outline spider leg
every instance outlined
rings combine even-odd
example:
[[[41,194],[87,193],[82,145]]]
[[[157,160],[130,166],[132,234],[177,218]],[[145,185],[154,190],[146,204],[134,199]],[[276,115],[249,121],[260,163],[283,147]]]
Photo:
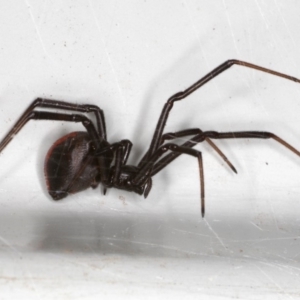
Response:
[[[202,156],[201,152],[187,147],[183,147],[172,143],[168,143],[158,148],[156,152],[151,156],[147,162],[139,171],[132,181],[132,184],[137,185],[145,185],[151,176],[151,171],[153,167],[156,162],[162,155],[168,151],[171,151],[179,154],[187,154],[196,157],[198,160],[199,171],[200,181],[200,191],[201,207],[201,211],[202,217],[204,217],[205,211],[205,199],[204,178],[203,163]],[[149,191],[147,186],[147,194],[150,192],[151,185]]]
[[[147,197],[149,194],[151,190],[152,186],[152,181],[150,176],[149,179],[146,183],[144,191],[144,198],[148,198]]]
[[[26,114],[23,114],[16,124],[0,143],[0,153],[20,130],[21,130],[26,123],[31,120],[51,120],[73,122],[81,122],[86,129],[90,136],[94,144],[95,150],[95,154],[104,146],[107,150],[107,154],[102,156],[98,158],[99,164],[99,168],[102,170],[101,175],[101,182],[105,183],[108,181],[109,171],[110,158],[111,154],[108,147],[105,147],[109,145],[104,139],[100,137],[95,127],[90,119],[83,115],[75,114],[64,114],[45,111],[30,111]]]
[[[276,135],[270,132],[260,131],[248,131],[228,132],[222,132],[210,131],[203,132],[203,134],[207,137],[215,139],[223,139],[250,138],[269,139],[273,139],[294,153],[298,156],[300,156],[300,152],[295,148],[284,140],[279,137]]]
[[[123,150],[122,161],[122,165],[125,165],[126,164],[130,153],[132,148],[132,142],[128,140],[123,140],[120,142],[123,146]]]
[[[173,151],[162,158],[157,162],[160,156],[162,156],[165,151],[164,147],[168,145],[175,145],[173,144],[167,144],[160,147],[150,159],[147,163],[140,171],[135,179],[138,182],[142,182],[145,178],[149,178],[155,175],[179,156],[184,153],[188,153],[186,149],[189,149],[193,147],[198,143],[202,142],[208,138],[211,139],[225,139],[246,138],[269,139],[273,139],[300,157],[300,152],[284,140],[279,137],[271,132],[253,131],[225,132],[207,131],[203,132],[199,129],[200,133],[196,135],[191,139],[180,146],[179,145],[179,149],[185,149],[186,152],[169,149]],[[204,176],[202,158],[201,156],[201,162],[199,162],[199,166],[201,187],[201,210],[202,216],[204,216],[205,210],[204,187]],[[170,135],[164,137],[167,139],[172,136],[171,132]]]
[[[139,164],[141,167],[147,163],[148,157],[151,157],[160,146],[160,144],[163,132],[165,126],[170,112],[173,106],[174,102],[182,100],[197,90],[205,84],[234,65],[238,65],[253,69],[267,73],[299,83],[300,83],[300,80],[294,77],[281,73],[259,66],[244,61],[236,60],[228,60],[223,63],[186,89],[182,91],[175,94],[169,98],[164,106],[155,129],[149,149],[147,155],[143,157],[143,158]]]
[[[112,184],[116,184],[118,181],[120,177],[122,164],[123,159],[124,155],[123,149],[124,151],[123,145],[119,144],[116,149],[115,156],[115,164],[114,173],[112,181]]]
[[[121,168],[126,164],[129,155],[132,147],[132,143],[128,140],[123,140],[119,142],[111,145],[112,146],[109,146],[111,151],[115,152],[115,156],[114,173],[112,179],[110,183],[111,186],[115,185],[120,179]]]
[[[99,135],[104,139],[106,140],[107,139],[106,130],[105,120],[103,110],[101,110],[98,106],[85,104],[76,104],[68,102],[62,101],[43,98],[37,98],[37,99],[33,101],[33,102],[27,110],[32,110],[37,107],[50,108],[67,110],[71,111],[87,113],[91,113],[91,112],[95,114],[98,131]]]
[[[51,112],[43,111],[31,111],[28,113],[22,115],[15,125],[7,135],[3,139],[0,144],[0,153],[13,138],[23,127],[29,120],[54,120],[74,122],[81,122],[87,130],[91,137],[95,142],[99,144],[101,140],[99,139],[99,135],[92,122],[86,117],[82,115],[67,114],[63,114]]]
[[[273,139],[294,153],[298,156],[300,156],[300,152],[284,140],[274,134],[269,132],[253,131],[228,132],[223,132],[207,131],[199,134],[195,136],[190,140],[180,146],[190,148],[195,146],[198,143],[202,142],[208,138],[213,139],[225,139],[246,138],[269,139]],[[158,161],[154,166],[150,175],[153,176],[156,174],[170,163],[180,155],[180,153],[170,153]]]
[[[18,128],[22,128],[24,124],[28,121],[27,119],[31,112],[33,112],[35,108],[39,107],[46,108],[60,109],[73,111],[82,112],[86,113],[91,112],[95,113],[98,130],[98,135],[104,140],[106,140],[106,132],[105,121],[103,111],[99,107],[92,105],[79,105],[71,103],[61,101],[45,99],[41,98],[38,98],[32,102],[32,103],[26,110],[5,137],[0,144],[0,152],[3,150],[16,134],[19,131]]]
[[[188,129],[176,132],[163,134],[161,140],[161,144],[163,144],[166,140],[170,140],[182,137],[191,136],[189,135],[194,135],[202,137],[203,136],[203,140],[198,140],[200,141],[194,142],[191,146],[188,142],[187,146],[185,143],[182,146],[191,148],[197,144],[205,140],[221,157],[235,173],[237,173],[236,169],[226,156],[209,138],[205,137],[202,135],[203,131],[201,129],[197,128],[192,128],[194,129]],[[177,157],[179,154],[174,152],[169,155],[173,155]],[[147,156],[148,152],[144,155]]]

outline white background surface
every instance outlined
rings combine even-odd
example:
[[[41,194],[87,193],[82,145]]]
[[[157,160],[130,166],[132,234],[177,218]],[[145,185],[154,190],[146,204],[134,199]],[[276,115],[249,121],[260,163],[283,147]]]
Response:
[[[47,194],[43,176],[44,155],[57,138],[73,130],[82,130],[80,125],[46,121],[29,123],[0,156],[1,169],[0,176],[0,299],[77,299],[95,299],[102,295],[107,299],[115,298],[130,299],[176,298],[193,299],[197,296],[214,299],[299,299],[300,251],[300,201],[299,197],[300,159],[272,140],[216,141],[238,170],[237,176],[205,145],[198,145],[204,156],[207,213],[205,219],[200,218],[198,169],[194,158],[183,156],[154,178],[154,186],[147,200],[133,194],[111,189],[105,198],[98,189],[77,194],[55,204]],[[0,1],[0,133],[3,137],[27,106],[38,96],[81,103],[97,104],[105,111],[109,141],[114,142],[128,137],[134,144],[130,163],[136,163],[148,146],[161,109],[168,97],[190,85],[227,59],[241,59],[300,78],[299,1],[107,1],[25,1]],[[196,127],[206,130],[266,130],[274,132],[299,149],[300,85],[265,74],[235,66],[185,100],[175,105],[165,131]]]

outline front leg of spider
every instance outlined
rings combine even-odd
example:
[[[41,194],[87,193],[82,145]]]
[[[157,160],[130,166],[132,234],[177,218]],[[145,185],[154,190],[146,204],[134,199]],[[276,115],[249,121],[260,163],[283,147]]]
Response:
[[[170,97],[163,108],[158,121],[151,141],[149,149],[139,163],[138,165],[142,170],[147,165],[147,161],[152,157],[159,148],[163,140],[163,133],[170,113],[175,102],[183,100],[207,83],[234,65],[250,68],[295,82],[300,83],[300,80],[294,77],[275,71],[256,65],[244,61],[236,60],[228,60],[213,70],[183,91],[177,93]],[[181,146],[189,148],[194,147],[195,142],[202,142],[205,138],[209,143],[235,172],[237,172],[226,156],[209,140],[215,137],[207,136],[204,137],[200,131],[195,137]],[[153,176],[182,153],[170,153],[151,168],[151,176]],[[296,149],[283,140],[272,134],[267,137],[262,137],[258,134],[255,138],[272,138],[279,142],[298,155]],[[223,134],[217,138],[227,138]],[[204,210],[202,210],[202,215],[204,214]],[[233,136],[226,135],[230,138]]]
[[[169,143],[170,144],[165,144],[158,149],[151,157],[148,157],[147,163],[141,168],[140,168],[138,172],[132,181],[133,185],[139,185],[143,186],[151,176],[151,172],[156,163],[158,159],[162,156],[168,151],[179,154],[185,154],[193,156],[197,158],[198,162],[200,182],[200,189],[201,209],[201,213],[203,218],[205,214],[205,207],[204,180],[204,176],[202,156],[201,152],[197,151],[197,150],[186,147],[180,146],[175,144]]]

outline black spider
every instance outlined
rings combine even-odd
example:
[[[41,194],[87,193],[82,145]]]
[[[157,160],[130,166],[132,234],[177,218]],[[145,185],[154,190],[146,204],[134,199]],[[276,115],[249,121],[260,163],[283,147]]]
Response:
[[[198,143],[205,141],[219,154],[235,173],[236,170],[219,148],[210,139],[251,138],[267,139],[272,138],[300,157],[300,152],[283,140],[271,132],[252,131],[230,132],[203,131],[199,128],[187,129],[172,133],[163,133],[166,122],[174,103],[185,98],[215,77],[235,64],[262,71],[300,83],[299,79],[239,60],[228,60],[202,78],[185,90],[177,93],[168,99],[164,106],[159,119],[149,148],[139,163],[135,166],[126,164],[132,145],[129,140],[124,140],[111,144],[107,140],[105,123],[103,111],[99,107],[92,105],[80,105],[59,101],[39,98],[34,101],[23,114],[15,125],[0,144],[0,153],[29,120],[51,120],[75,122],[81,122],[87,132],[72,132],[56,141],[47,154],[45,164],[45,176],[49,193],[54,200],[59,200],[71,194],[84,190],[90,187],[96,188],[101,181],[104,188],[104,195],[107,188],[113,187],[143,195],[146,199],[152,187],[152,177],[165,167],[181,154],[186,154],[196,157],[199,165],[200,183],[201,211],[203,217],[205,212],[204,193],[204,182],[203,165],[201,152],[192,148]],[[69,114],[34,110],[38,107],[67,110],[85,113],[94,112],[96,119],[96,128],[89,118],[80,114]],[[164,142],[176,138],[190,136],[190,139],[181,145]]]

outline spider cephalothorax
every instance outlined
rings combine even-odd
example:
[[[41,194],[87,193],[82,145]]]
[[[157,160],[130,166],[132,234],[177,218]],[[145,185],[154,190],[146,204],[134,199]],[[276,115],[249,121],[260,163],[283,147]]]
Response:
[[[203,131],[198,128],[187,129],[172,133],[164,133],[164,128],[174,103],[185,98],[215,77],[235,64],[254,69],[300,83],[299,79],[239,60],[228,60],[202,78],[182,92],[177,93],[168,99],[162,111],[149,147],[142,159],[135,166],[126,164],[133,144],[128,140],[123,140],[119,142],[110,144],[107,140],[105,121],[103,112],[98,106],[90,105],[80,105],[67,102],[39,98],[34,101],[23,114],[11,130],[0,143],[0,153],[29,120],[52,120],[74,122],[81,122],[85,128],[86,132],[73,132],[64,136],[56,141],[47,153],[45,164],[45,174],[48,191],[54,200],[61,200],[70,194],[85,190],[90,187],[95,188],[101,183],[105,193],[107,188],[116,188],[134,192],[147,197],[152,187],[152,177],[169,164],[181,154],[186,154],[196,157],[199,164],[201,209],[203,217],[205,212],[204,195],[204,178],[202,156],[201,152],[192,148],[198,143],[205,141],[216,151],[235,173],[236,169],[222,152],[210,139],[252,138],[267,139],[272,138],[300,157],[300,152],[279,137],[270,132],[254,131],[225,132]],[[164,142],[182,137],[189,137],[186,142],[181,145]],[[36,110],[36,108],[42,108],[76,112],[74,114]],[[84,115],[77,113],[95,113],[96,125]]]

